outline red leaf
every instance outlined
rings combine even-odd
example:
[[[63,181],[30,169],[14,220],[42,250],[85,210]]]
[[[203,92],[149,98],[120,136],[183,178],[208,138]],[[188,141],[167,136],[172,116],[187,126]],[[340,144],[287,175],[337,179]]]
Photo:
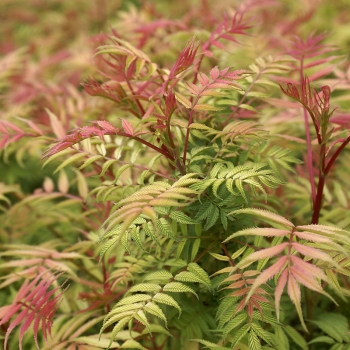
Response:
[[[132,125],[131,124],[131,123],[126,120],[121,118],[122,122],[122,126],[126,134],[132,135],[134,134],[134,130]]]
[[[19,341],[20,349],[21,350],[22,350],[22,344],[24,333],[27,331],[35,317],[35,313],[30,313],[22,325],[20,329]]]
[[[96,121],[96,124],[104,130],[106,131],[113,132],[116,130],[114,126],[110,123],[107,121]]]
[[[18,311],[19,313],[17,316],[10,324],[7,330],[4,343],[5,349],[8,341],[9,335],[16,326],[22,323],[20,330],[19,343],[19,349],[22,349],[22,342],[24,334],[33,323],[35,344],[38,346],[37,341],[37,335],[41,321],[44,338],[47,340],[47,330],[50,335],[50,329],[52,326],[52,318],[56,311],[63,292],[53,298],[52,297],[55,292],[63,286],[57,287],[48,291],[48,289],[52,284],[61,274],[55,275],[49,274],[48,279],[46,274],[44,279],[44,274],[40,274],[30,282],[26,280],[18,292],[14,300],[13,304],[5,308],[0,309],[5,310],[6,308],[6,313],[0,313],[1,320],[0,325],[9,321]],[[20,311],[22,307],[24,309]]]

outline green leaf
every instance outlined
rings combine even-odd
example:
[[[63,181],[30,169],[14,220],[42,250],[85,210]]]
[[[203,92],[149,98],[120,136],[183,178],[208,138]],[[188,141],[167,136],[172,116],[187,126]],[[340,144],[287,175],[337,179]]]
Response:
[[[89,157],[78,169],[80,170],[97,161],[104,158],[102,155],[96,155]]]
[[[158,293],[153,297],[153,301],[175,307],[176,308],[179,310],[179,317],[181,314],[181,308],[177,302],[170,296],[166,294],[162,293]]]
[[[192,282],[203,283],[202,279],[200,277],[193,273],[188,271],[183,271],[175,275],[174,279],[178,281],[187,282]]]
[[[224,347],[213,343],[211,342],[200,339],[192,339],[189,341],[197,342],[201,344],[206,346],[206,348],[218,350],[233,350],[230,348]]]
[[[211,282],[207,272],[196,263],[189,263],[188,266],[188,270],[198,276],[206,286],[210,289],[212,288],[211,286]]]
[[[175,237],[167,220],[163,218],[160,219],[156,221],[156,225],[160,232],[165,236],[169,238],[175,239]]]
[[[101,173],[98,175],[101,177],[104,175],[107,170],[113,163],[117,162],[119,161],[115,159],[111,159],[107,161],[106,161],[102,167]]]
[[[238,257],[244,253],[247,248],[247,246],[243,246],[234,253],[233,254],[231,257],[232,260],[234,260],[238,258]]]
[[[200,223],[192,219],[188,216],[182,212],[180,211],[174,211],[168,216],[174,220],[179,223],[186,224],[197,224]]]
[[[173,276],[169,271],[165,270],[158,270],[160,271],[156,271],[149,274],[144,278],[145,282],[147,280],[157,281],[158,280],[169,280],[174,277]]]
[[[191,129],[204,130],[216,133],[217,131],[218,133],[218,131],[205,125],[205,124],[196,123],[192,123],[189,127]]]
[[[142,301],[147,301],[153,298],[149,295],[145,294],[137,294],[132,296],[126,297],[119,301],[116,305],[117,306],[125,305],[130,304],[136,303]]]
[[[295,330],[296,329],[288,325],[284,327],[284,330],[287,334],[298,346],[304,350],[308,350],[308,346],[306,340],[300,334],[300,333]]]
[[[309,321],[315,324],[324,332],[328,335],[335,339],[337,342],[342,343],[343,341],[350,342],[349,335],[349,328],[347,319],[343,315],[332,313],[325,313],[318,316],[318,320]]]
[[[195,241],[193,243],[191,255],[191,261],[195,260],[196,257],[201,243],[201,239],[195,239]]]
[[[162,333],[170,337],[173,337],[173,335],[162,326],[158,324],[154,324],[150,323],[150,328],[152,333]],[[147,330],[146,329],[140,334],[148,334]]]
[[[124,171],[125,171],[129,168],[131,168],[135,165],[131,164],[126,164],[122,166],[117,170],[117,171],[115,175],[115,180],[114,178],[113,184],[117,183],[117,182]]]
[[[89,193],[88,185],[86,179],[82,173],[78,170],[75,170],[75,171],[77,178],[77,182],[78,192],[81,198],[82,197],[85,200]]]
[[[248,324],[244,324],[239,330],[235,332],[233,337],[231,341],[232,342],[231,347],[234,348],[237,344],[248,332],[250,328],[250,325]]]
[[[142,283],[131,287],[128,291],[128,293],[135,292],[159,292],[159,291],[161,288],[161,286],[157,284],[153,283]]]
[[[247,314],[243,312],[240,313],[240,314],[232,316],[234,315],[229,316],[231,317],[233,316],[233,318],[227,323],[223,329],[223,337],[225,337],[233,330],[238,327],[247,320]],[[239,341],[238,339],[237,341]]]
[[[204,230],[208,230],[215,224],[219,217],[220,213],[220,211],[216,205],[211,204],[207,213],[207,218],[206,222],[204,226]]]
[[[151,332],[151,331],[149,323],[145,314],[142,310],[139,310],[133,315],[135,319],[145,326],[147,329],[150,334]]]
[[[221,108],[213,106],[206,104],[198,104],[192,109],[196,110],[205,111],[219,111],[224,109],[222,108]]]
[[[111,339],[108,345],[108,348],[106,349],[109,349],[114,340],[116,336],[129,322],[132,318],[133,317],[126,317],[118,322],[114,327],[112,331],[111,338],[109,339]]]
[[[215,253],[209,252],[210,256],[211,255],[216,259],[222,261],[228,261],[230,260],[229,257],[225,256]]]
[[[335,342],[336,341],[332,338],[328,336],[320,336],[313,339],[313,340],[308,343],[309,344],[311,344],[321,342],[329,344],[334,344]]]
[[[246,96],[249,97],[267,98],[270,97],[270,94],[268,94],[260,92],[255,91],[251,91],[247,93]]]
[[[289,350],[290,348],[288,339],[285,333],[282,329],[282,327],[275,327],[275,342],[281,349],[285,350]]]
[[[182,283],[176,282],[170,282],[163,287],[163,291],[166,292],[171,292],[182,293],[189,292],[193,294],[199,299],[197,294],[195,293],[193,289],[186,285]]]
[[[188,98],[183,95],[179,93],[175,92],[175,96],[176,100],[180,102],[181,104],[187,108],[191,108],[192,107],[192,103],[191,102]]]
[[[147,348],[143,347],[140,343],[132,339],[129,339],[120,346],[120,348],[127,349],[132,349],[147,350]]]
[[[259,324],[252,322],[251,325],[252,330],[262,339],[267,343],[272,346],[273,346],[273,340],[271,334],[260,326]]]
[[[261,344],[258,337],[256,333],[251,329],[249,333],[248,340],[249,349],[252,350],[261,350]]]
[[[167,320],[165,315],[164,314],[162,310],[158,305],[153,302],[150,302],[146,304],[143,309],[147,312],[152,314],[163,320],[165,323],[166,324],[167,324]]]
[[[101,348],[104,349],[108,347],[113,349],[114,348],[119,348],[120,346],[121,345],[114,341],[111,343],[109,338],[103,337],[100,338],[99,335],[94,335],[90,336],[84,336],[72,339],[70,341],[78,343],[90,345],[95,347],[99,349]]]
[[[86,154],[84,153],[78,153],[76,154],[71,156],[59,165],[54,172],[55,173],[62,169],[66,166],[86,156]]]

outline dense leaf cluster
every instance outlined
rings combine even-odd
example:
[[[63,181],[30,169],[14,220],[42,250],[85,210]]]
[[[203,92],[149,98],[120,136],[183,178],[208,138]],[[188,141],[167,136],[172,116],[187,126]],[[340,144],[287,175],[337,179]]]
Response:
[[[269,1],[220,1],[188,1],[180,10],[170,1],[143,2],[136,5],[116,2],[97,11],[92,2],[70,5],[66,2],[35,3],[45,13],[28,39],[42,39],[48,22],[55,18],[58,25],[73,36],[69,48],[59,33],[51,33],[49,45],[41,50],[23,48],[12,51],[12,46],[22,46],[29,34],[20,30],[8,45],[0,48],[5,54],[0,61],[1,92],[0,147],[8,175],[0,174],[0,335],[6,348],[67,350],[114,349],[191,350],[203,348],[218,350],[317,349],[350,349],[348,299],[350,295],[350,231],[348,183],[349,160],[349,63],[325,34],[310,34],[313,21],[327,11],[327,4],[311,4],[309,11],[300,17],[301,0],[291,5]],[[82,14],[91,21],[76,30],[65,19],[77,15],[84,4]],[[25,18],[18,1],[4,2],[3,8],[16,14],[14,20]],[[340,26],[343,6],[333,6],[332,20]],[[90,36],[97,28],[111,34]],[[290,5],[291,18],[283,16]],[[44,167],[32,173],[26,169]],[[121,5],[113,18],[111,11]],[[344,42],[338,38],[338,45],[343,48]],[[275,35],[271,34],[272,17]]]

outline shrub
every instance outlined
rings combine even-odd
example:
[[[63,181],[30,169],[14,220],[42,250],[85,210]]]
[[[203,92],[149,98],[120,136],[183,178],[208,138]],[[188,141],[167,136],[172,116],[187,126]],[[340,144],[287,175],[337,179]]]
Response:
[[[348,318],[350,223],[348,213],[349,130],[349,64],[339,48],[328,43],[335,36],[343,46],[341,36],[310,33],[326,15],[328,4],[314,4],[300,17],[282,17],[289,3],[247,2],[232,9],[224,2],[190,2],[180,9],[170,1],[126,7],[112,19],[110,34],[93,36],[93,63],[77,67],[77,62],[83,58],[78,35],[69,47],[57,54],[65,44],[53,37],[43,56],[31,60],[31,51],[12,51],[3,57],[3,112],[0,127],[4,163],[9,171],[1,175],[1,270],[0,291],[1,295],[0,322],[5,348],[36,349],[200,349],[347,349],[350,345]],[[340,25],[345,2],[332,10],[329,21]],[[107,17],[107,10],[84,33],[88,37]],[[78,13],[63,2],[58,17]],[[290,9],[295,16],[302,1]],[[43,23],[38,23],[37,33],[41,33]],[[266,9],[275,5],[274,13]]]

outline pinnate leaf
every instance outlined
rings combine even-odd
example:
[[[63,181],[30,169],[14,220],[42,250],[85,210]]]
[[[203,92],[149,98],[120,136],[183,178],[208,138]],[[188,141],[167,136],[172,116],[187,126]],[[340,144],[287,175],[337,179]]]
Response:
[[[197,298],[198,300],[198,295],[195,293],[193,289],[186,285],[182,283],[176,282],[170,282],[163,287],[163,291],[166,292],[184,293],[189,292],[195,295]]]
[[[128,121],[124,119],[120,119],[122,120],[122,126],[126,134],[133,135],[134,133],[134,129],[131,123]]]
[[[266,221],[266,222],[271,223],[271,222],[288,228],[294,228],[294,225],[289,221],[283,217],[279,215],[266,210],[251,208],[244,208],[246,209],[242,209],[236,210],[228,214],[230,215],[249,214]]]

